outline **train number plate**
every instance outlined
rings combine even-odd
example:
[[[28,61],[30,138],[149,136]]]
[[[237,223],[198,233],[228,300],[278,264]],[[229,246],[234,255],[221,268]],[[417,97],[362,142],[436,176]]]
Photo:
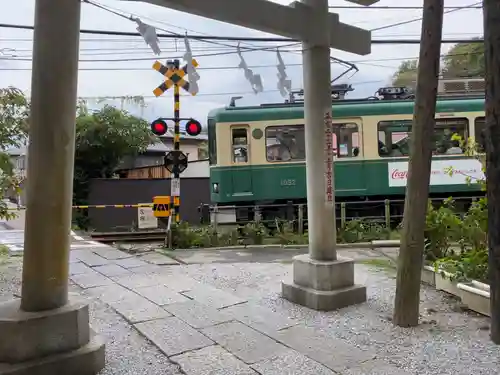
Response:
[[[281,186],[295,186],[296,184],[296,180],[294,179],[282,179],[280,183]]]

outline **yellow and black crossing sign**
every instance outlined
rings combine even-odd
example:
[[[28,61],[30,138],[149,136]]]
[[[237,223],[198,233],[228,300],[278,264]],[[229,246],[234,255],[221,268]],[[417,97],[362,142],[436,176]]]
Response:
[[[171,208],[170,209],[171,197],[169,196],[156,196],[154,197],[153,198],[153,212],[155,217],[169,217]]]
[[[153,91],[154,95],[157,97],[162,95],[166,91],[173,86],[181,87],[195,97],[197,90],[192,90],[189,82],[184,79],[184,78],[188,72],[188,66],[187,64],[183,67],[179,69],[175,65],[167,66],[164,65],[157,60],[153,65],[153,69],[157,71],[162,74],[166,78],[164,82]],[[192,59],[192,64],[195,69],[198,65],[197,60]]]

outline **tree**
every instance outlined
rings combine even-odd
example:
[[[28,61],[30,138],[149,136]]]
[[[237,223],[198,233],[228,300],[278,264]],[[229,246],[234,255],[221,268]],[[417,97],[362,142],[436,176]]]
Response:
[[[424,241],[424,235],[429,188],[436,105],[441,42],[442,34],[444,0],[423,0],[423,15],[418,73],[412,131],[410,142],[411,153],[410,157],[403,223],[403,233],[398,261],[397,281],[393,321],[396,326],[407,327],[418,325],[420,296],[421,269],[423,265]]]
[[[200,144],[198,148],[198,159],[201,160],[206,159],[209,157],[208,142],[205,141],[201,143]]]
[[[485,68],[486,96],[485,101],[486,123],[486,168],[488,211],[488,257],[489,267],[491,323],[490,334],[492,341],[500,345],[500,232],[497,228],[500,228],[500,70],[500,2],[496,0],[483,0],[485,55]]]
[[[442,59],[442,64],[441,75],[445,78],[454,78],[475,76],[484,77],[484,45],[480,43],[458,43],[452,47]],[[395,86],[405,86],[415,88],[417,73],[418,59],[406,60],[402,62],[392,77],[392,84]]]
[[[393,75],[392,82],[393,86],[404,86],[414,88],[416,83],[417,75],[418,60],[406,60],[402,62],[398,68],[397,72]]]
[[[485,68],[484,59],[484,44],[480,43],[460,43],[453,46],[444,57],[443,60],[442,75],[446,78],[451,78],[475,76],[484,77]]]
[[[111,178],[119,164],[125,157],[134,156],[145,151],[150,144],[154,143],[155,139],[149,128],[149,124],[145,121],[113,107],[107,106],[91,114],[85,104],[80,101],[79,106],[79,112],[76,119],[75,171],[74,184],[74,204],[79,205],[87,204],[90,180],[94,178]],[[86,211],[84,215],[80,215],[75,218],[80,227],[86,227]]]
[[[19,180],[15,173],[13,164],[9,155],[6,151],[11,148],[16,148],[21,146],[26,140],[26,134],[29,115],[29,104],[24,94],[19,90],[13,87],[0,89],[0,218],[12,218],[16,214],[7,210],[7,207],[3,199],[7,191],[18,188]]]

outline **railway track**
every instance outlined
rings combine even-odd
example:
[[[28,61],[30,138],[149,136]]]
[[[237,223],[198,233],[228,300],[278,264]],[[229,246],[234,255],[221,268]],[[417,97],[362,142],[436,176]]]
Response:
[[[102,243],[125,242],[144,242],[163,241],[166,235],[165,230],[149,231],[125,232],[118,232],[92,233],[91,236],[92,240],[97,241]]]

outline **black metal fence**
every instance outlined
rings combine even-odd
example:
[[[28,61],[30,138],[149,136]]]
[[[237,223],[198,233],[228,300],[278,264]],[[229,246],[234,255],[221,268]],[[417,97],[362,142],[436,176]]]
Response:
[[[284,220],[295,223],[297,230],[301,233],[307,229],[307,204],[294,204],[290,202],[286,204],[235,206],[219,206],[204,204],[200,207],[201,223],[216,226],[226,226],[243,225],[250,222],[260,222],[268,226],[272,227],[276,224],[278,220]],[[363,220],[369,222],[375,222],[385,226],[387,228],[395,228],[400,224],[403,218],[404,210],[404,199],[391,200],[387,199],[386,200],[370,201],[358,201],[340,202],[335,204],[336,216],[336,225],[340,228],[345,228],[348,222],[354,220]],[[225,212],[234,210],[247,210],[246,220],[229,221],[219,219]],[[479,196],[475,197],[462,197],[454,199],[456,208],[458,213],[465,212],[472,202],[482,197]],[[285,213],[279,219],[273,218],[263,218],[262,211],[269,209]],[[441,198],[431,199],[432,204],[436,207],[440,206],[444,203],[445,199]]]

